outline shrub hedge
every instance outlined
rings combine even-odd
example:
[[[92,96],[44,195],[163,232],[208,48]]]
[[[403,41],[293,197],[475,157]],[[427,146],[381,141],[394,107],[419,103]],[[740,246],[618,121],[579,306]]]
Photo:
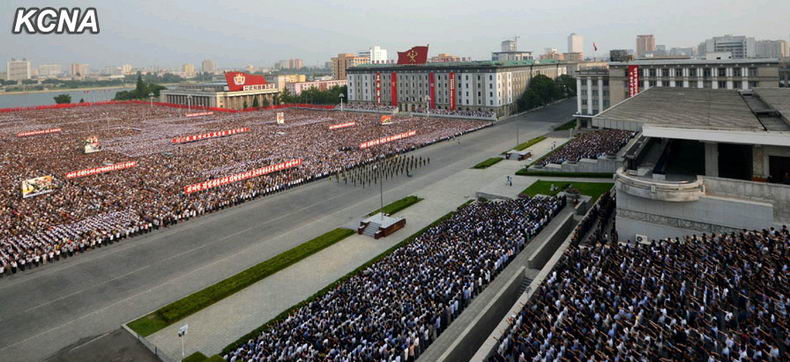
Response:
[[[386,205],[382,208],[376,210],[368,214],[368,216],[371,216],[381,212],[391,215],[423,200],[423,198],[411,195]]]
[[[499,157],[492,157],[473,166],[474,169],[484,169],[489,167],[503,160],[503,158]]]

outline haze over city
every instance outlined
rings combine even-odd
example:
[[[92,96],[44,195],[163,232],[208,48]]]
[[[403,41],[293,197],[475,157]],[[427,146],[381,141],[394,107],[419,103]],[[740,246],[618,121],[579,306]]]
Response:
[[[197,63],[209,57],[220,66],[267,65],[284,58],[301,57],[307,66],[319,66],[339,52],[355,52],[376,44],[388,49],[392,58],[397,51],[430,42],[432,54],[449,53],[474,59],[488,59],[491,51],[497,50],[501,41],[519,35],[519,49],[541,53],[545,47],[565,51],[567,34],[574,32],[584,35],[584,53],[589,56],[605,57],[610,49],[633,49],[636,34],[655,34],[657,43],[672,47],[692,47],[707,38],[725,34],[745,35],[761,39],[788,39],[790,32],[786,17],[790,10],[790,2],[779,0],[762,0],[743,2],[713,0],[624,2],[612,0],[572,2],[535,2],[513,1],[475,2],[406,0],[397,2],[343,1],[243,1],[221,2],[123,0],[118,1],[3,1],[0,5],[0,29],[10,29],[16,7],[97,7],[102,33],[90,36],[58,35],[14,35],[9,31],[0,32],[3,58],[27,58],[36,63],[89,63],[95,67],[128,63],[140,66],[176,66],[186,62]],[[597,54],[593,49],[593,41],[599,46]]]

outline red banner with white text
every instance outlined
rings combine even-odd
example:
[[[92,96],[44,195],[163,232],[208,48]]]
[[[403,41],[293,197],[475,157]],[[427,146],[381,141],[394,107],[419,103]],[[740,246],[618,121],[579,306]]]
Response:
[[[249,128],[239,128],[228,130],[219,131],[206,133],[197,135],[184,136],[180,137],[175,137],[170,141],[174,144],[192,142],[211,138],[222,137],[243,133],[249,132]]]
[[[628,91],[629,97],[635,96],[639,91],[639,69],[637,65],[628,65]]]
[[[353,122],[349,122],[338,124],[330,125],[329,128],[331,130],[345,128],[354,126],[357,123],[352,121]]]
[[[398,134],[377,139],[364,142],[359,144],[359,149],[364,149],[383,144],[395,141],[416,135],[417,131],[413,130],[411,131],[405,132]]]
[[[236,174],[202,182],[201,183],[189,185],[184,187],[184,192],[188,194],[205,190],[256,177],[262,176],[267,174],[284,170],[300,166],[303,160],[301,158],[292,160],[267,166],[265,167]]]
[[[137,166],[137,161],[127,161],[110,165],[81,170],[77,171],[73,171],[66,173],[65,177],[69,179],[88,176],[114,171],[132,168]]]
[[[381,74],[382,73],[378,72],[375,75],[375,88],[376,104],[381,104]]]
[[[63,130],[60,128],[53,128],[49,129],[37,130],[32,131],[22,132],[17,134],[17,137],[26,137],[31,136],[48,134],[61,132]]]
[[[448,77],[449,82],[450,104],[450,110],[455,110],[456,108],[456,84],[455,73],[450,71],[449,75],[449,79]]]

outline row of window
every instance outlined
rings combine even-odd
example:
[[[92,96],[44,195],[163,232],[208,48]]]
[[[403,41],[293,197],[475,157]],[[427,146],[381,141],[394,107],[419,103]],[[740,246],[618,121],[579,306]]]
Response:
[[[706,67],[704,68],[673,68],[674,72],[671,72],[671,68],[661,68],[663,69],[650,68],[646,69],[642,72],[643,76],[656,77],[668,77],[672,76],[679,77],[684,76],[689,77],[701,76],[705,78],[715,76],[722,77],[733,76],[731,77],[752,76],[758,76],[757,67],[744,68],[740,67],[724,68],[726,67],[710,68]],[[731,75],[727,75],[727,68],[732,70]],[[684,69],[686,70],[684,74]]]

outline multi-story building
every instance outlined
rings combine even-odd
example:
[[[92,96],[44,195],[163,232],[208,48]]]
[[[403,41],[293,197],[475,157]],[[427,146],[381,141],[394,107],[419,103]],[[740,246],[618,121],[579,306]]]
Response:
[[[497,52],[492,52],[492,61],[500,61],[504,62],[515,61],[521,61],[534,59],[531,51],[519,51],[518,48],[517,41],[517,37],[511,40],[506,40],[501,43],[501,51]]]
[[[656,50],[655,37],[651,34],[647,34],[645,35],[637,35],[636,44],[636,57],[639,58],[644,57],[648,52],[652,52]]]
[[[568,37],[567,42],[568,42],[567,53],[578,53],[582,54],[582,59],[583,57],[584,48],[583,41],[583,36],[575,33],[571,33]]]
[[[182,65],[182,72],[185,78],[189,78],[194,77],[196,72],[194,64],[187,63]]]
[[[286,89],[288,83],[300,83],[306,81],[306,74],[282,74],[276,76],[276,80],[275,82],[278,90],[281,92]]]
[[[38,66],[38,74],[39,78],[55,78],[61,76],[63,73],[62,66],[59,64],[43,64]]]
[[[583,60],[583,53],[578,52],[574,52],[572,53],[563,53],[562,56],[565,61],[570,62],[582,62]]]
[[[610,51],[610,61],[615,62],[624,62],[632,60],[633,57],[632,57],[627,49],[613,49],[611,50]]]
[[[120,66],[120,70],[122,75],[127,75],[132,74],[133,70],[133,66],[130,64],[124,64]]]
[[[179,85],[174,89],[161,90],[160,95],[160,101],[170,103],[184,105],[233,109],[237,110],[243,109],[245,104],[250,108],[257,100],[259,105],[274,104],[274,98],[278,93],[276,85],[265,81],[264,76],[247,74],[242,72],[228,72],[224,75],[225,81],[202,83],[184,83]]]
[[[515,112],[517,99],[521,97],[531,79],[539,74],[554,78],[567,73],[566,64],[555,61],[540,61],[528,60],[508,62],[483,61],[452,63],[429,63],[418,65],[381,65],[369,64],[348,68],[348,103],[353,104],[374,104],[395,106],[402,111],[417,111],[429,107],[434,109],[491,111],[498,117],[506,116]]]
[[[558,52],[559,51],[555,48],[547,48],[544,50],[544,54],[540,55],[539,58],[541,60],[555,60],[559,61],[564,60],[563,54]]]
[[[441,53],[435,56],[434,56],[429,59],[429,62],[433,63],[437,63],[458,62],[465,61],[465,58],[460,57],[445,53]]]
[[[337,86],[341,87],[347,84],[347,80],[321,80],[319,81],[287,83],[286,88],[290,94],[297,95],[301,94],[304,91],[311,89],[317,89],[323,91],[330,89]]]
[[[201,72],[206,73],[213,74],[216,70],[216,66],[214,62],[211,60],[207,59],[202,61],[201,66]]]
[[[302,59],[298,58],[293,58],[295,59],[289,59],[288,62],[288,69],[291,69],[296,70],[304,68],[304,64]]]
[[[376,64],[384,64],[388,63],[388,54],[387,50],[378,46],[374,46],[365,52],[365,54],[360,53],[359,56],[367,56],[370,60],[371,63]]]
[[[696,53],[694,48],[692,47],[672,47],[669,52],[669,56],[676,57],[691,57],[695,55]]]
[[[748,90],[759,87],[765,88],[780,87],[779,59],[732,59],[716,60],[694,59],[638,59],[628,62],[612,62],[606,67],[599,67],[585,71],[580,70],[577,74],[577,116],[584,117],[595,115],[641,91],[655,87],[680,88],[734,89]]]
[[[332,64],[332,72],[333,78],[339,80],[346,79],[346,70],[349,68],[364,64],[370,63],[370,58],[363,56],[355,55],[351,53],[341,53],[335,57],[331,58]]]
[[[89,73],[89,65],[87,64],[76,64],[76,63],[70,65],[70,75],[75,78],[81,78],[79,79],[86,77]]]
[[[25,80],[30,79],[32,75],[31,68],[31,63],[27,59],[23,59],[19,60],[13,58],[7,62],[6,73],[6,80],[14,81]]]
[[[756,42],[756,57],[761,58],[779,58],[786,57],[790,56],[790,49],[788,49],[788,42],[784,40],[760,40]]]
[[[723,36],[715,37],[706,40],[698,45],[698,55],[702,56],[712,52],[731,52],[733,59],[754,58],[756,55],[756,42],[753,37],[739,36],[735,36],[728,34]]]

